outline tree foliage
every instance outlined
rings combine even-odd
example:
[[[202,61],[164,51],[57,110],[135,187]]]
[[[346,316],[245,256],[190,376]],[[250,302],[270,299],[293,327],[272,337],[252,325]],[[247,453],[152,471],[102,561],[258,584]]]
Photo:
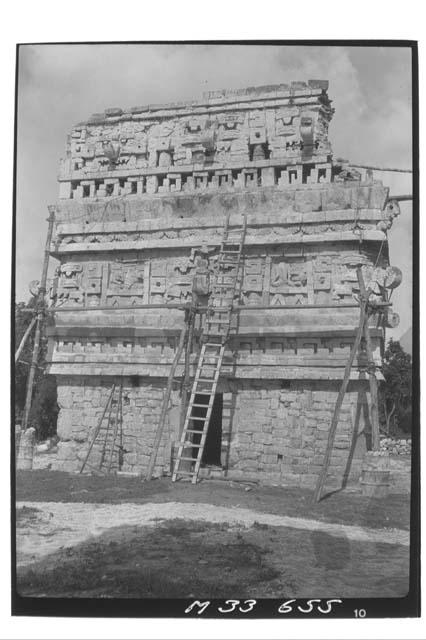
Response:
[[[52,376],[46,375],[47,340],[45,328],[45,320],[42,325],[39,355],[34,380],[32,404],[27,426],[36,428],[37,439],[42,440],[55,434],[58,413],[56,379]],[[15,417],[17,421],[22,420],[25,403],[27,382],[33,353],[35,326],[29,335],[15,366],[15,386],[14,393]],[[15,336],[14,353],[15,353],[34,315],[27,310],[35,310],[35,297],[27,303],[22,302],[15,304]]]
[[[382,417],[386,427],[386,431],[388,435],[397,434],[398,430],[406,433],[410,433],[412,424],[412,369],[411,356],[403,350],[399,342],[391,339],[384,354],[383,365],[382,370],[385,380],[381,387],[381,401]]]
[[[29,368],[29,364],[31,360],[34,336],[33,331],[28,338],[15,367],[15,393],[14,397],[15,409],[15,416],[19,419],[23,411],[25,403],[26,385]],[[32,314],[24,312],[24,310],[32,307],[22,302],[15,305],[15,342],[13,350],[16,351],[32,319]]]

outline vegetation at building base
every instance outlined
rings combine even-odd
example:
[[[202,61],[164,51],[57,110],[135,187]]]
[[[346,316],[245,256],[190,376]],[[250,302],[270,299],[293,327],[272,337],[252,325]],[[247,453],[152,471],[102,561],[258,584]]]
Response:
[[[399,342],[391,339],[388,344],[384,354],[382,372],[385,379],[381,386],[380,396],[381,421],[383,429],[387,435],[397,435],[411,433],[412,425],[412,367],[411,356],[405,352]]]
[[[56,427],[59,408],[57,404],[57,389],[55,377],[46,374],[47,339],[46,334],[46,320],[43,319],[41,335],[39,355],[35,374],[31,409],[29,417],[28,426],[36,429],[37,440],[43,440],[56,434]],[[19,359],[15,366],[15,388],[14,392],[15,421],[19,423],[23,415],[25,403],[27,383],[33,352],[35,327],[33,328],[20,355]],[[15,353],[26,330],[30,324],[33,317],[33,313],[28,313],[28,309],[35,309],[35,297],[27,303],[22,302],[15,304],[15,338],[14,351]]]

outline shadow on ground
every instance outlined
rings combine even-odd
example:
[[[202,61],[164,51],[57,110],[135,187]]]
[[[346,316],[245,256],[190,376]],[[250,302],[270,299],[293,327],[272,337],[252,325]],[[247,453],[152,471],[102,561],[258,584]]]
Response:
[[[200,522],[187,522],[177,519],[163,522],[154,527],[117,527],[74,547],[62,549],[33,564],[17,569],[17,589],[21,596],[61,597],[198,598],[227,598],[336,597],[403,597],[408,590],[408,548],[389,544],[351,541],[323,533],[257,524],[250,528]],[[26,517],[37,516],[27,512]]]

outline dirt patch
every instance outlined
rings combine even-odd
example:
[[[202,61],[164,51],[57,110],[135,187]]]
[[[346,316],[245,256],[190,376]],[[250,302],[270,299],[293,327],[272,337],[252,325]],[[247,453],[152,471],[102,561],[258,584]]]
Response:
[[[246,527],[266,525],[327,533],[330,536],[359,541],[382,542],[409,546],[409,535],[407,531],[399,529],[377,529],[332,523],[315,520],[263,513],[250,509],[238,507],[228,507],[198,503],[179,502],[102,504],[41,502],[18,504],[17,523],[17,561],[19,565],[26,564],[56,551],[62,547],[71,547],[83,542],[92,536],[98,536],[116,526],[156,526],[161,521],[179,518],[189,523],[199,521],[215,524],[224,523]],[[33,511],[38,511],[37,517],[33,516]]]
[[[17,508],[16,513],[16,525],[17,529],[27,529],[28,527],[35,526],[45,519],[45,513],[41,509],[33,508],[35,507],[24,506]]]
[[[67,597],[198,598],[262,598],[333,596],[352,597],[402,597],[408,589],[408,548],[384,543],[358,542],[316,531],[306,531],[256,524],[249,528],[220,523],[191,522],[175,519],[160,523],[155,527],[117,527],[76,546],[58,551],[29,566],[18,568],[18,592],[25,596]]]
[[[113,476],[103,477],[76,475],[67,473],[41,470],[43,471],[21,471],[17,473],[16,490],[16,497],[18,501],[105,503],[115,504],[125,502],[143,504],[149,502],[176,502],[205,503],[222,506],[249,508],[264,513],[314,519],[326,522],[332,522],[374,528],[392,528],[409,529],[410,513],[409,495],[393,494],[381,499],[365,498],[361,495],[348,492],[336,493],[318,503],[313,503],[313,492],[307,489],[272,487],[263,487],[218,481],[204,481],[196,485],[181,482],[173,483],[167,478],[147,482],[143,482],[138,478],[129,478]]]

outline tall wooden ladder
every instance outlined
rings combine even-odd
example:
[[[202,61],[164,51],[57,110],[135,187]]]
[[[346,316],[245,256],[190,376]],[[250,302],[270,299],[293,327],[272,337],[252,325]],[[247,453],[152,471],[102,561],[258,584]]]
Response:
[[[86,467],[90,468],[93,472],[105,475],[121,469],[123,453],[122,412],[122,383],[118,386],[114,383],[107,401],[97,425],[79,473],[82,473]]]
[[[193,484],[197,482],[218,382],[222,365],[226,344],[231,327],[233,305],[240,274],[241,259],[245,238],[247,222],[244,214],[240,227],[230,229],[228,216],[226,220],[219,255],[217,267],[214,277],[203,331],[202,344],[177,454],[172,479],[173,483],[181,476],[190,477]]]

